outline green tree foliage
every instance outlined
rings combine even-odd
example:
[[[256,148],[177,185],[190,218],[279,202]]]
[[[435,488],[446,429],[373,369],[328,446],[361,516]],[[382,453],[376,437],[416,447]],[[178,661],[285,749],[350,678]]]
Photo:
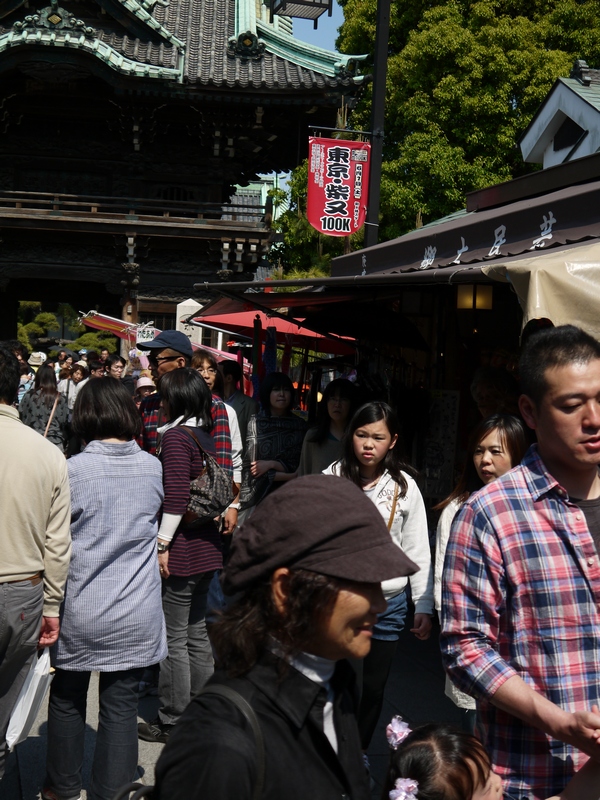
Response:
[[[595,0],[484,0],[477,2],[424,2],[420,0],[392,0],[388,67],[384,157],[381,185],[381,238],[390,239],[414,228],[420,215],[425,223],[463,207],[467,192],[511,179],[533,169],[523,163],[517,141],[558,76],[568,76],[575,58],[584,58],[591,67],[600,64],[600,3]],[[337,45],[343,53],[373,53],[377,0],[340,0],[346,16]],[[372,88],[368,86],[351,120],[352,128],[368,130]]]
[[[91,332],[88,328],[83,328],[86,332],[81,335],[75,340],[69,343],[68,347],[76,351],[83,349],[92,350],[99,354],[102,349],[107,348],[111,354],[117,351],[117,341],[113,335],[109,333],[97,331]]]
[[[84,348],[99,351],[105,347],[111,352],[115,352],[117,348],[116,340],[111,334],[102,332],[91,332],[80,322],[78,313],[68,304],[59,304],[55,313],[43,311],[42,302],[32,301],[20,301],[19,306],[18,317],[17,338],[29,351],[41,349],[55,354],[64,346],[76,351]],[[63,335],[67,333],[79,333],[78,338],[74,339]],[[57,337],[57,332],[63,330],[63,334]]]
[[[270,261],[280,267],[284,278],[292,278],[326,276],[330,274],[331,259],[344,253],[345,237],[336,237],[324,235],[315,230],[308,222],[306,214],[306,202],[308,175],[308,164],[306,160],[291,173],[287,192],[278,189],[270,191],[275,206],[282,203],[283,198],[287,198],[288,208],[274,223],[273,227],[284,240],[273,245],[270,252]],[[350,236],[350,249],[357,249],[362,245],[363,233],[359,232]]]
[[[42,311],[42,303],[34,301],[21,301],[19,305],[17,329],[17,339],[30,351],[36,347],[40,339],[46,336],[50,330],[56,330],[58,327],[58,321],[56,315],[52,313]]]

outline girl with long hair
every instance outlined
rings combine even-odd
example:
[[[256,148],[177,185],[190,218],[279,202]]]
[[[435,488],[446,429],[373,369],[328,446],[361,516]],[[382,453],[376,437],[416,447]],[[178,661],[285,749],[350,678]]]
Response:
[[[162,463],[165,496],[158,540],[158,561],[163,584],[163,604],[167,633],[168,657],[161,665],[158,688],[160,705],[157,719],[138,725],[138,736],[145,741],[166,742],[172,729],[192,697],[200,691],[214,670],[214,663],[206,626],[206,608],[209,587],[214,573],[222,568],[221,538],[214,520],[184,521],[190,498],[190,482],[196,479],[204,468],[204,453],[217,457],[212,435],[211,395],[207,385],[197,371],[189,368],[178,368],[162,375],[159,382],[162,406],[167,423],[158,429],[160,437],[158,454]]]
[[[434,590],[436,610],[440,613],[442,606],[442,581],[444,560],[452,523],[459,510],[471,494],[506,473],[520,462],[528,447],[527,435],[522,421],[517,417],[507,414],[495,414],[477,423],[470,437],[467,449],[467,460],[457,485],[448,497],[434,508],[442,511],[437,525],[434,570]],[[468,732],[474,731],[476,703],[474,699],[457,688],[447,676],[446,681],[446,693],[458,707],[465,711],[463,725]]]
[[[58,392],[55,372],[51,366],[44,364],[36,372],[33,388],[24,395],[19,405],[20,416],[23,423],[34,429],[58,447],[64,452],[68,434],[68,422],[69,412],[67,402],[63,396]]]
[[[273,372],[266,376],[260,388],[261,411],[250,419],[242,468],[242,485],[240,497],[241,518],[248,517],[250,511],[271,492],[283,483],[296,477],[303,442],[306,431],[306,423],[292,413],[295,391],[291,379],[283,373]]]
[[[422,496],[412,475],[414,471],[401,458],[399,439],[399,421],[390,407],[383,402],[370,402],[358,409],[350,422],[344,441],[344,453],[341,460],[331,465],[325,472],[345,477],[360,487],[376,506],[385,521],[392,539],[421,569],[409,578],[415,610],[414,621],[411,631],[421,640],[427,639],[431,632],[433,607],[433,580],[426,514]],[[374,628],[371,652],[362,663],[362,693],[358,720],[363,750],[367,750],[382,708],[384,692],[400,633],[404,627],[408,606],[405,592],[408,582],[406,576],[384,581],[382,588],[388,607],[378,618]]]
[[[353,383],[346,379],[341,378],[331,381],[325,388],[322,399],[318,407],[316,427],[308,431],[303,444],[298,471],[298,476],[320,473],[332,463],[340,459],[342,455],[342,440],[348,423],[352,417],[355,409],[357,390]]]

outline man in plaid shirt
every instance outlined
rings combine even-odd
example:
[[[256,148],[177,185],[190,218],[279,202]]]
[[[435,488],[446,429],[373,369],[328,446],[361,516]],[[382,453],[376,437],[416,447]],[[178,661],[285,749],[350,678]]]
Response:
[[[154,378],[157,383],[162,375],[172,370],[188,366],[193,352],[190,341],[186,335],[178,331],[163,331],[153,341],[143,345],[151,351],[149,359]],[[213,428],[212,435],[215,445],[217,462],[233,477],[233,472],[231,440],[228,417],[224,403],[217,398],[213,398],[212,409]],[[160,393],[158,392],[143,400],[140,406],[140,413],[142,417],[142,429],[141,440],[138,442],[143,449],[152,454],[156,454],[158,434],[156,429],[165,422],[160,405],[161,401]]]
[[[537,434],[538,444],[531,447],[520,465],[469,498],[453,523],[444,569],[441,647],[446,669],[456,686],[477,698],[482,735],[497,772],[502,776],[506,800],[540,800],[559,793],[588,755],[600,762],[600,570],[600,343],[572,325],[540,330],[526,343],[520,364],[522,391],[519,408],[526,422]]]

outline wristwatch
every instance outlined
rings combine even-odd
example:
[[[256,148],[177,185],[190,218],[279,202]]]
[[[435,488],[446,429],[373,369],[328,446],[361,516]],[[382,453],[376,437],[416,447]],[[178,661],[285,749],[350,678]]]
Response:
[[[157,545],[157,549],[158,553],[163,553],[168,551],[169,549],[169,544],[159,543]]]

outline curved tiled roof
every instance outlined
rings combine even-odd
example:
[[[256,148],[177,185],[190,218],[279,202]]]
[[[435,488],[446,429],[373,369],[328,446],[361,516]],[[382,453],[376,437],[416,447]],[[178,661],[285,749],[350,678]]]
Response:
[[[0,51],[20,45],[32,44],[81,48],[98,56],[112,67],[125,73],[214,87],[292,92],[306,90],[343,90],[358,86],[363,78],[353,74],[352,67],[365,56],[346,56],[310,46],[295,39],[290,33],[291,25],[287,19],[268,22],[266,8],[255,0],[119,0],[121,7],[134,17],[138,28],[130,35],[97,29],[92,21],[85,35],[71,26],[51,27],[48,23],[50,9],[44,9],[33,21],[17,22],[12,29],[0,27]],[[149,28],[148,40],[139,39],[139,21]]]

